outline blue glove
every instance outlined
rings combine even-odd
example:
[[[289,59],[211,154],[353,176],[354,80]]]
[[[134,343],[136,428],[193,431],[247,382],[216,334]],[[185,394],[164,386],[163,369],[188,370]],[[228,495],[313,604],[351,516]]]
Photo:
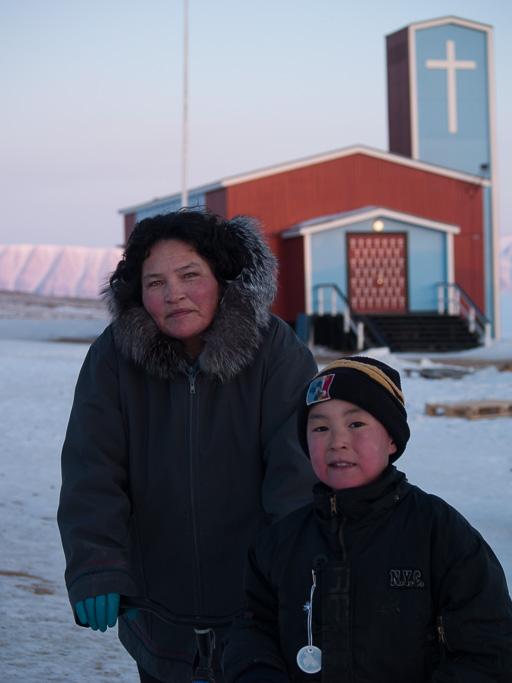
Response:
[[[81,624],[85,626],[89,626],[94,630],[106,631],[107,627],[112,627],[116,625],[119,609],[120,593],[110,593],[93,597],[89,597],[82,601],[78,601],[75,605],[75,610]],[[126,615],[130,620],[136,617],[137,609],[131,609],[126,611]]]

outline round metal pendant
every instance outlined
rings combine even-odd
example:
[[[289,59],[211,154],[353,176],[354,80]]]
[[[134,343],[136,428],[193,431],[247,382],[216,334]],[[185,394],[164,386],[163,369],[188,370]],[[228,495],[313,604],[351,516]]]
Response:
[[[301,648],[297,654],[297,663],[300,669],[304,672],[310,674],[318,673],[321,669],[321,660],[322,654],[320,649],[312,644]]]

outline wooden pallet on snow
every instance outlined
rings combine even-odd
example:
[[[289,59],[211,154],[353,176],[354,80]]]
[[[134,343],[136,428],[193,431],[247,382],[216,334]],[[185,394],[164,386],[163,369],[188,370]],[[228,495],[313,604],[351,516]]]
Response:
[[[460,379],[465,376],[474,372],[472,368],[451,367],[445,366],[433,366],[431,367],[406,367],[404,370],[407,377],[412,376],[416,374],[424,378],[431,379],[442,379],[446,378],[455,379]]]
[[[475,419],[505,417],[512,417],[512,401],[500,400],[472,400],[453,403],[427,403],[425,407],[426,414],[432,416],[461,417],[468,419]]]

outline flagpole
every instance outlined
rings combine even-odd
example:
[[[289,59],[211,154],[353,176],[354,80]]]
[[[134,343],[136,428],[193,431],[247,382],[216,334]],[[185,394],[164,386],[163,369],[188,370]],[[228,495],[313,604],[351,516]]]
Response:
[[[188,196],[187,173],[188,161],[187,157],[188,153],[188,0],[183,0],[183,14],[184,18],[183,29],[183,101],[182,124],[182,185],[181,202],[182,206],[188,206]]]

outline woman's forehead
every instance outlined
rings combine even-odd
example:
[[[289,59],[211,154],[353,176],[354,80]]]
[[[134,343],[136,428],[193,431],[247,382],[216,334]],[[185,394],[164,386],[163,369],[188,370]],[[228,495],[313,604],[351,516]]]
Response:
[[[208,263],[197,251],[192,245],[181,240],[173,239],[166,239],[155,243],[150,250],[142,265],[143,274],[154,270],[169,269],[177,270],[192,266],[204,266],[210,268]]]

